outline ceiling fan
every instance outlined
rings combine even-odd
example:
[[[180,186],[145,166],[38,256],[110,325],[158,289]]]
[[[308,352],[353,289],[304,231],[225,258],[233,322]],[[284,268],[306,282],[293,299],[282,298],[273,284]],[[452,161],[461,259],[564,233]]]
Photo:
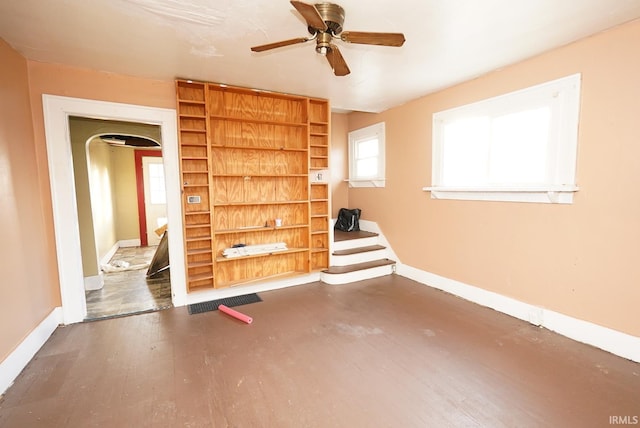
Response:
[[[308,4],[300,1],[291,0],[290,2],[306,21],[311,37],[302,37],[251,47],[252,52],[260,52],[272,49],[316,40],[316,51],[326,57],[336,76],[345,76],[351,72],[337,46],[332,43],[333,39],[338,39],[344,42],[363,44],[398,47],[403,45],[405,38],[402,33],[361,32],[343,31],[343,26],[345,15],[344,9],[339,5],[331,3]]]

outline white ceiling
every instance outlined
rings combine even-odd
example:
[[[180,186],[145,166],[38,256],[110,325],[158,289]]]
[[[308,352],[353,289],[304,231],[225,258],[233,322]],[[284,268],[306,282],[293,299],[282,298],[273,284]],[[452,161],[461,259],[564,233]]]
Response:
[[[346,11],[344,29],[353,31],[404,32],[407,42],[399,48],[337,43],[352,72],[346,77],[335,77],[325,58],[316,53],[312,42],[259,53],[252,53],[249,47],[308,35],[305,22],[287,0],[0,0],[0,37],[29,59],[156,79],[188,78],[318,97],[329,98],[334,109],[378,112],[620,24],[640,17],[640,0],[336,0]]]

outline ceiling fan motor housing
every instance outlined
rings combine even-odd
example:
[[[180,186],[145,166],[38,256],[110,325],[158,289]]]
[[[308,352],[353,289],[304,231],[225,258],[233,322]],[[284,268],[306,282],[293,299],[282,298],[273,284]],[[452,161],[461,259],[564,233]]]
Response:
[[[338,35],[343,31],[343,27],[345,16],[345,11],[341,6],[331,3],[320,3],[314,5],[320,15],[327,26],[329,32],[333,35]],[[319,30],[309,27],[309,33],[314,34]]]

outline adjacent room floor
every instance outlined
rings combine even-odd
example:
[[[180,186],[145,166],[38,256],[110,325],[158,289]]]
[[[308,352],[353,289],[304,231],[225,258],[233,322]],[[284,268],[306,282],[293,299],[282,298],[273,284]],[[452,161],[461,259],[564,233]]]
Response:
[[[146,277],[147,268],[145,268],[116,272],[104,273],[104,286],[99,290],[85,291],[87,306],[87,320],[92,320],[127,315],[136,313],[154,311],[168,308],[172,306],[169,270],[167,269],[149,278]],[[130,266],[143,265],[150,263],[156,251],[157,246],[147,247],[127,247],[119,248],[111,259],[110,264],[119,261],[127,262]]]
[[[385,277],[338,286],[315,283],[259,294],[264,301],[234,308],[253,317],[253,324],[245,324],[218,311],[189,315],[186,307],[58,328],[0,401],[0,426],[13,427],[510,427],[607,427],[615,416],[640,416],[640,365],[393,274]]]

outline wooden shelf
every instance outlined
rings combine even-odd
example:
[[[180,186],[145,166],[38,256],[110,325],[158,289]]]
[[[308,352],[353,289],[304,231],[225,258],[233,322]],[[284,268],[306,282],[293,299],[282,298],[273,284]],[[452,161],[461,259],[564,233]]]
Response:
[[[208,262],[194,262],[190,264],[191,269],[192,268],[196,268],[212,266],[214,262],[210,261],[206,261]]]
[[[199,236],[194,236],[186,238],[187,242],[206,241],[210,240],[211,239],[211,235],[203,235]]]
[[[209,279],[213,279],[213,274],[196,274],[194,275],[189,275],[188,277],[188,281],[191,282],[196,282]]]
[[[212,149],[235,149],[250,150],[271,151],[282,152],[280,151],[289,152],[308,152],[308,149],[304,148],[298,148],[276,147],[271,147],[249,146],[245,146],[218,144],[212,144]]]
[[[205,101],[191,100],[183,99],[179,99],[176,101],[180,104],[186,104],[201,105],[205,105],[206,103]]]
[[[214,207],[231,206],[255,206],[278,205],[302,204],[308,203],[308,200],[300,200],[298,201],[266,201],[244,202],[240,202],[218,203],[214,204]]]
[[[284,177],[304,177],[304,178],[308,177],[308,174],[274,174],[276,173],[271,174],[249,173],[244,174],[240,173],[236,174],[218,173],[212,173],[212,176],[217,177],[232,177],[239,178],[237,177],[244,178],[246,177],[251,178],[261,178]]]
[[[303,273],[328,267],[329,186],[325,183],[319,186],[308,181],[311,169],[324,169],[328,167],[331,110],[327,100],[262,91],[211,83],[176,80],[176,89],[183,203],[185,250],[189,292],[199,290],[249,284],[259,280]],[[221,257],[222,251],[240,243],[251,245],[269,244],[283,241],[290,250],[232,258]],[[278,227],[245,227],[252,224],[272,224],[278,217],[285,225]]]
[[[309,248],[291,248],[291,249],[269,253],[261,254],[249,255],[238,257],[226,258],[222,256],[216,257],[216,262],[220,263],[221,262],[229,262],[241,260],[260,258],[267,257],[282,255],[292,254],[305,252],[309,251]]]
[[[203,254],[212,253],[212,252],[211,248],[198,248],[200,249],[195,249],[187,250],[187,255],[196,255]]]
[[[329,264],[329,188],[328,183],[320,182],[312,182],[310,188],[310,270],[317,271],[328,268]],[[310,144],[309,171],[327,170],[329,166],[330,111],[328,101],[313,99],[309,102]]]
[[[214,233],[216,235],[231,234],[242,233],[250,233],[264,231],[268,231],[283,230],[292,229],[307,228],[310,226],[306,224],[297,224],[295,225],[288,225],[276,227],[274,226],[263,226],[247,227],[231,229],[227,229],[215,230]]]
[[[280,273],[269,275],[263,276],[259,278],[250,279],[224,282],[221,287],[232,287],[240,285],[248,285],[260,281],[279,279],[282,279],[292,277],[306,273],[306,271],[297,271],[293,270]]]
[[[216,120],[233,121],[246,123],[261,124],[274,125],[294,127],[305,127],[309,125],[305,122],[291,122],[272,120],[258,119],[243,117],[230,116],[210,115],[209,117]]]

